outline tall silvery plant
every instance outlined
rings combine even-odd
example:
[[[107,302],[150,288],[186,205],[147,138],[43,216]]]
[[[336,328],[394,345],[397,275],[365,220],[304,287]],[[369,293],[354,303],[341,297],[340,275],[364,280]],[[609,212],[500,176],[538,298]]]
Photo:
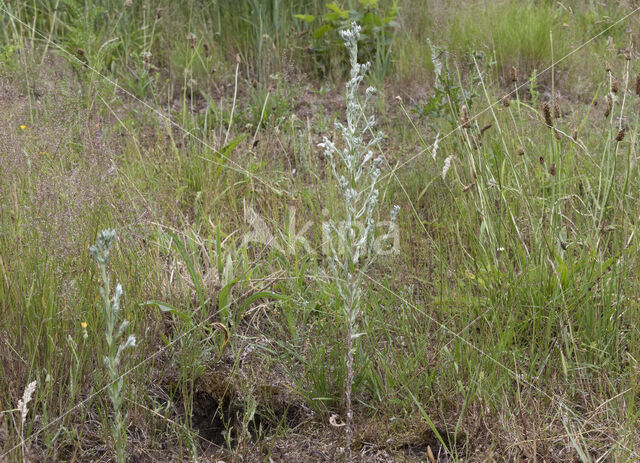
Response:
[[[376,223],[374,215],[378,202],[377,182],[380,175],[381,158],[374,155],[372,149],[382,140],[383,134],[375,131],[375,117],[366,113],[366,108],[375,92],[373,87],[367,88],[362,99],[358,94],[358,90],[369,68],[369,64],[358,64],[358,42],[361,27],[353,23],[350,29],[340,32],[349,52],[351,65],[350,78],[346,85],[346,125],[336,121],[336,128],[342,140],[339,146],[325,136],[319,146],[323,148],[335,179],[341,191],[344,205],[340,212],[323,224],[325,241],[327,245],[329,269],[334,278],[338,296],[346,322],[346,380],[345,389],[346,421],[346,459],[351,462],[351,441],[353,432],[352,389],[354,377],[354,342],[359,336],[359,321],[364,273],[376,258],[374,246]],[[393,230],[399,209],[396,205],[392,210],[390,226]]]
[[[136,347],[136,339],[134,335],[129,335],[126,340],[122,340],[123,336],[129,325],[129,321],[123,320],[118,327],[117,325],[121,307],[120,300],[123,293],[121,285],[117,283],[113,297],[111,297],[110,280],[107,271],[111,248],[116,238],[116,231],[106,229],[99,233],[95,245],[89,247],[91,253],[99,267],[102,284],[100,288],[100,294],[102,298],[102,310],[106,325],[105,336],[107,344],[108,352],[103,358],[104,363],[108,371],[110,381],[107,387],[107,391],[112,403],[114,411],[111,426],[111,430],[116,452],[116,462],[121,463],[126,463],[126,430],[127,414],[122,411],[124,399],[124,374],[120,372],[122,354],[125,350]]]

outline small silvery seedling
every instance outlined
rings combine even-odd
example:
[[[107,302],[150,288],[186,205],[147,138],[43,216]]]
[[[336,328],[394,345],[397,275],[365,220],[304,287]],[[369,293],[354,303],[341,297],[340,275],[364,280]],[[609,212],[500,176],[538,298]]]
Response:
[[[103,305],[103,314],[106,325],[105,336],[108,348],[108,352],[103,359],[109,375],[109,383],[107,390],[114,409],[114,414],[111,431],[115,445],[117,462],[121,463],[126,461],[126,427],[127,415],[122,413],[122,406],[124,398],[123,391],[123,376],[119,372],[119,368],[122,354],[126,349],[135,347],[136,340],[134,335],[129,335],[126,340],[118,344],[129,324],[125,319],[116,330],[116,326],[120,309],[120,301],[122,294],[122,285],[117,284],[113,297],[110,297],[110,282],[107,272],[107,267],[110,251],[116,237],[115,230],[102,230],[98,235],[96,244],[90,247],[90,251],[97,263],[100,270],[102,285],[100,289]]]
[[[364,272],[375,260],[374,243],[376,223],[374,212],[378,202],[378,191],[376,186],[380,173],[381,158],[374,156],[372,148],[382,140],[383,134],[374,132],[375,120],[373,115],[366,115],[365,110],[375,92],[373,87],[368,87],[362,100],[358,94],[358,89],[369,68],[369,64],[358,64],[358,40],[360,36],[360,27],[353,22],[351,29],[342,32],[342,37],[349,52],[351,65],[350,78],[346,85],[346,125],[336,121],[336,128],[344,143],[339,147],[325,136],[319,146],[323,148],[334,177],[340,188],[344,202],[342,220],[330,219],[323,225],[325,238],[328,242],[329,251],[328,262],[330,271],[334,277],[338,296],[346,321],[346,375],[345,394],[346,416],[346,459],[351,462],[351,441],[353,430],[353,418],[351,393],[354,377],[354,341],[363,333],[357,333]],[[391,227],[393,231],[399,209],[396,205],[391,212]],[[370,132],[374,134],[367,142],[365,138]]]

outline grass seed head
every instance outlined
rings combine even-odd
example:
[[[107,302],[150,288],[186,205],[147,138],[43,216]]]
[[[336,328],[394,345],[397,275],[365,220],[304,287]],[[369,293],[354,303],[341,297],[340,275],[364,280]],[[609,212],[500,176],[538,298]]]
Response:
[[[553,176],[557,175],[556,174],[556,163],[552,163],[549,169],[549,174]]]
[[[637,96],[640,96],[640,75],[639,73],[636,77],[635,84],[635,92]]]
[[[486,131],[492,127],[492,123],[491,125],[490,123],[485,125],[480,129],[480,135],[481,137],[484,133]]]
[[[624,138],[626,133],[626,128],[624,127],[622,127],[619,131],[616,136],[616,140],[617,142],[621,142]]]
[[[461,109],[461,117],[460,124],[462,128],[468,129],[472,127],[467,106],[463,105]]]
[[[612,75],[611,82],[611,92],[616,93],[618,93],[619,89],[619,83],[617,78],[613,76]]]
[[[480,136],[476,137],[472,137],[471,139],[471,142],[473,149],[477,150],[481,145],[482,147],[482,141],[480,137]]]
[[[516,67],[514,66],[512,66],[510,70],[510,78],[511,82],[515,82],[514,83],[518,81],[518,71]]]
[[[520,145],[517,149],[517,153],[519,156],[523,156],[524,154],[524,148],[521,146]]]
[[[551,112],[551,108],[549,104],[550,103],[544,103],[543,108],[543,112],[544,120],[547,126],[549,127],[553,127],[553,121]]]
[[[187,41],[188,41],[191,48],[195,48],[196,44],[196,35],[192,32],[190,32],[187,36]]]
[[[608,118],[611,113],[613,105],[613,99],[611,96],[611,94],[608,94],[606,98],[606,103],[607,105],[604,113],[604,117],[607,118]]]
[[[18,408],[21,413],[21,415],[23,425],[27,417],[28,409],[28,404],[31,400],[37,384],[37,381],[32,381],[34,382],[29,383],[23,392],[23,397],[18,402]]]

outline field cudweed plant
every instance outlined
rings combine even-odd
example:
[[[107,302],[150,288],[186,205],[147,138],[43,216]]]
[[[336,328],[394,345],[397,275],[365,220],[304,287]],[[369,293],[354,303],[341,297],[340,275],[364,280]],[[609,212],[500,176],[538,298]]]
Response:
[[[110,297],[110,280],[107,274],[107,267],[110,251],[116,236],[115,230],[102,230],[99,234],[95,245],[90,247],[90,251],[99,266],[102,283],[100,289],[103,305],[103,313],[106,325],[105,337],[107,342],[108,352],[103,359],[109,375],[109,384],[107,388],[108,394],[113,406],[114,414],[111,429],[112,436],[116,449],[116,458],[119,463],[126,462],[126,427],[127,415],[122,413],[122,405],[124,400],[123,387],[124,376],[119,371],[122,354],[125,350],[136,346],[136,339],[134,335],[129,335],[126,340],[118,344],[129,324],[126,320],[121,322],[116,331],[122,293],[121,285],[117,284],[113,297]]]
[[[351,66],[350,79],[346,85],[346,125],[336,121],[336,127],[344,142],[340,148],[325,136],[320,144],[329,163],[334,177],[340,188],[344,202],[343,216],[339,222],[336,217],[324,223],[324,233],[330,249],[328,261],[330,271],[334,278],[339,301],[342,306],[346,324],[346,374],[345,395],[346,417],[346,459],[351,462],[351,442],[353,431],[352,389],[354,378],[354,342],[360,335],[358,322],[361,309],[362,283],[366,269],[375,261],[374,244],[376,221],[374,214],[378,201],[377,183],[380,173],[381,158],[375,156],[372,150],[384,136],[381,132],[375,132],[375,116],[367,115],[365,111],[376,90],[372,87],[367,88],[364,99],[359,98],[358,89],[369,68],[369,63],[363,64],[358,63],[358,40],[360,36],[360,26],[353,22],[352,27],[341,34],[349,53]],[[399,209],[397,205],[391,211],[391,227],[393,231]],[[374,134],[367,142],[364,138],[370,133]]]

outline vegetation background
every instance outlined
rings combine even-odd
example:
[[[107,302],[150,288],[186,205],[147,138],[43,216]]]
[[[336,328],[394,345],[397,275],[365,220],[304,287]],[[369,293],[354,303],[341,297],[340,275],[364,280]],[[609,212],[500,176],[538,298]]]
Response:
[[[334,121],[344,121],[344,85],[349,73],[348,56],[338,33],[356,20],[363,26],[359,59],[372,62],[367,82],[379,89],[373,108],[385,137],[375,149],[383,159],[379,181],[380,221],[398,204],[399,252],[380,258],[366,272],[358,322],[363,332],[354,340],[354,460],[370,462],[466,461],[631,462],[640,460],[639,408],[640,311],[638,116],[640,98],[639,9],[634,1],[387,0],[184,0],[0,0],[0,461],[320,461],[344,459],[345,325],[323,254],[322,222],[345,208],[318,143],[334,136]],[[88,249],[103,228],[118,232],[103,278]],[[129,322],[122,331],[136,336],[121,353],[112,340],[116,317]],[[111,296],[118,281],[124,294],[115,313]]]

